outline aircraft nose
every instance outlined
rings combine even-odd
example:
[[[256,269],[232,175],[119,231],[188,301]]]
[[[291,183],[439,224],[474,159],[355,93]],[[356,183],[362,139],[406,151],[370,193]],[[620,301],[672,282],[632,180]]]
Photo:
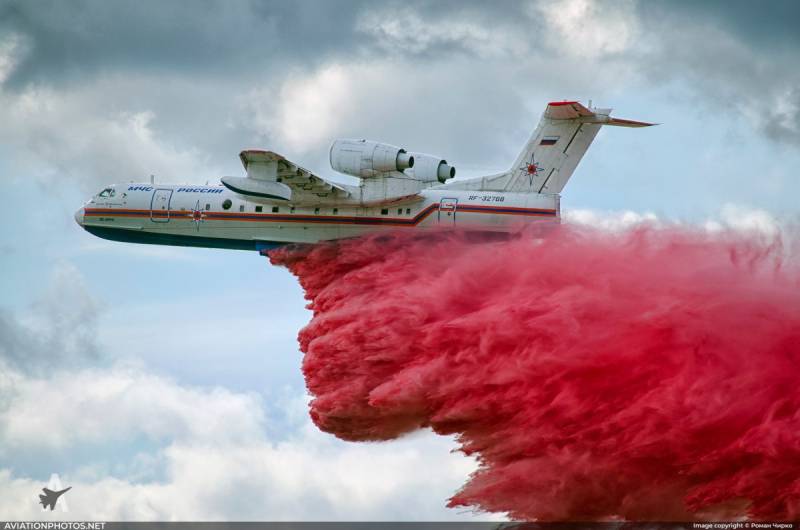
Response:
[[[84,208],[79,208],[76,212],[74,216],[76,221],[78,225],[82,227],[84,223]]]

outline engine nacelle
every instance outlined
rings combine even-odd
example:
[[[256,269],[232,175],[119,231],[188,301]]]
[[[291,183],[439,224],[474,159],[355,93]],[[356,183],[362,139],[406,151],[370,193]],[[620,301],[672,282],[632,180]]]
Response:
[[[416,178],[428,182],[438,181],[442,183],[455,176],[456,171],[455,167],[449,165],[446,160],[430,155],[419,153],[411,153],[415,162],[413,170]]]
[[[366,140],[338,139],[333,142],[330,149],[330,162],[333,169],[342,173],[362,178],[373,177],[383,173],[396,171],[400,172],[415,165],[415,159],[403,149],[398,147]]]

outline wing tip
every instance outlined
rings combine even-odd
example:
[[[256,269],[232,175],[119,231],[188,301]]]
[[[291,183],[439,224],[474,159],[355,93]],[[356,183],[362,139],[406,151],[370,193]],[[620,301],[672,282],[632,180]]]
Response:
[[[284,160],[285,158],[281,155],[272,151],[260,149],[244,149],[239,154],[240,161],[241,161],[245,169],[250,161],[261,159],[263,161]]]

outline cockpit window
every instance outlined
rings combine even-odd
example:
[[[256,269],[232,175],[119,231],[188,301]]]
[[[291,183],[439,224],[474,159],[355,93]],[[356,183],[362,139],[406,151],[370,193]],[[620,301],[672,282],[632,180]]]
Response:
[[[110,188],[106,188],[98,194],[98,197],[108,198],[113,197],[116,195],[115,191],[113,188],[109,187]]]

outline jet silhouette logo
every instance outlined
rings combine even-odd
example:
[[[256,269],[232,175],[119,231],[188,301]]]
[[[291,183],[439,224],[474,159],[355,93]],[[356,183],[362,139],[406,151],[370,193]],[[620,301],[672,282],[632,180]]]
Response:
[[[63,513],[69,511],[66,499],[61,497],[72,488],[71,487],[63,488],[60,480],[58,474],[52,474],[48,483],[47,487],[42,488],[43,494],[39,494],[39,502],[42,506],[43,511],[49,507],[52,512],[55,508],[58,503]]]

